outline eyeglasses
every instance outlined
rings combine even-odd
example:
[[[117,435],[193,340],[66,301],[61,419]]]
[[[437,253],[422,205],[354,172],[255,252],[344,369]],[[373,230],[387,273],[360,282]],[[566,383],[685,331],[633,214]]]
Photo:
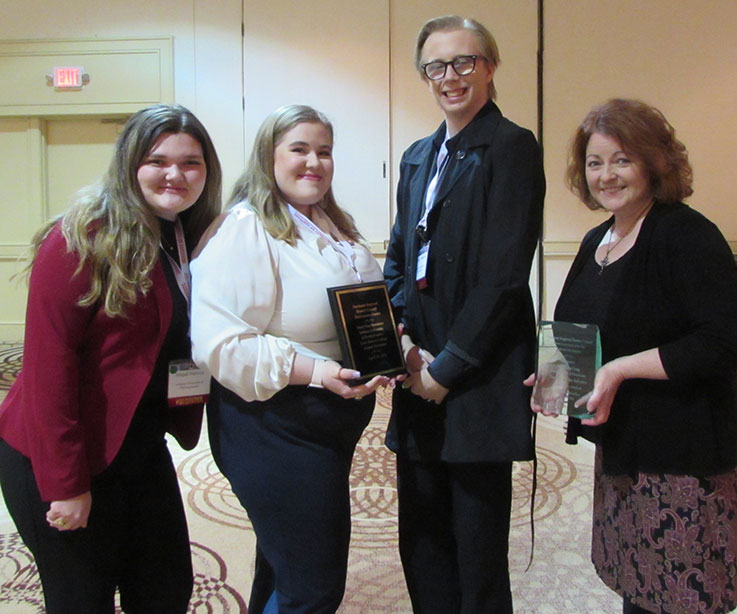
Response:
[[[421,65],[421,68],[429,80],[439,80],[445,77],[447,71],[447,67],[451,65],[458,76],[466,76],[474,71],[477,58],[486,59],[482,56],[476,55],[461,55],[448,62],[437,60]]]

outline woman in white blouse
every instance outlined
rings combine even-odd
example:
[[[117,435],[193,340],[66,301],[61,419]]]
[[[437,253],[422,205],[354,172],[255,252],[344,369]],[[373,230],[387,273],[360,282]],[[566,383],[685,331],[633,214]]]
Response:
[[[276,110],[264,122],[257,135],[247,170],[236,184],[229,211],[216,222],[200,255],[192,263],[192,340],[195,360],[209,369],[213,378],[208,410],[209,435],[214,458],[250,517],[257,537],[256,569],[248,613],[283,614],[301,612],[334,614],[343,598],[350,532],[349,473],[354,448],[374,409],[374,389],[389,382],[379,375],[363,385],[349,386],[349,381],[361,375],[339,365],[340,349],[325,288],[383,278],[378,263],[364,246],[351,217],[339,208],[331,191],[333,130],[329,120],[309,106],[290,105]]]

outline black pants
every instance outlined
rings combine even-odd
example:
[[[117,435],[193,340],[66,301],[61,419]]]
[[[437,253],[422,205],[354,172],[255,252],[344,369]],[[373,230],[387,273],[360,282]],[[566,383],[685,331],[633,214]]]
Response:
[[[92,506],[87,528],[61,532],[47,525],[45,516],[50,504],[41,500],[29,460],[0,439],[0,482],[8,509],[24,542],[34,556],[40,574],[47,614],[112,614],[114,610],[114,592],[119,589],[123,611],[130,614],[185,614],[194,584],[188,534],[182,501],[172,460],[164,442],[145,460],[145,474],[120,474],[106,472],[91,481]]]
[[[623,600],[623,614],[650,614],[650,611],[640,607],[636,605],[631,602],[625,597]]]
[[[371,416],[375,400],[373,395],[360,400],[346,400],[326,390],[289,386],[267,401],[248,403],[213,380],[208,407],[208,425],[214,458],[247,512],[257,538],[256,569],[249,606],[250,614],[277,611],[281,614],[334,614],[341,603],[345,588],[350,532],[349,473],[355,446]]]
[[[482,463],[425,463],[409,460],[400,452],[398,457],[399,533],[400,553],[414,614],[512,614],[512,603],[508,564],[508,546],[511,500],[511,463],[498,464]]]

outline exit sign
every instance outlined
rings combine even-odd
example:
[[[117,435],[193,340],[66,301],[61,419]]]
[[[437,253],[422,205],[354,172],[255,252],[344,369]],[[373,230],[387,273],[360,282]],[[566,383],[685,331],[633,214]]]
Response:
[[[63,67],[55,67],[53,70],[53,85],[55,88],[66,89],[78,89],[83,87],[83,80],[84,68],[79,66],[65,66]]]

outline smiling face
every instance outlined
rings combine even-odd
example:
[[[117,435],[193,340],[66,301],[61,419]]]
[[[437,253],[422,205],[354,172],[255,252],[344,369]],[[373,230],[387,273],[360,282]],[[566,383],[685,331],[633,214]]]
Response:
[[[587,186],[592,196],[600,206],[616,215],[629,216],[636,216],[652,202],[652,193],[648,175],[641,162],[627,155],[616,139],[599,133],[593,133],[589,140],[586,150],[585,167]]]
[[[192,206],[200,196],[205,185],[207,171],[201,146],[195,138],[185,133],[164,133],[156,141],[138,168],[137,177],[143,197],[157,216],[173,221],[178,214]]]
[[[479,43],[475,34],[467,29],[435,32],[428,37],[422,49],[421,60],[422,65],[434,61],[451,61],[458,56],[467,55],[478,55],[474,71],[464,76],[458,76],[452,66],[448,66],[444,78],[437,80],[425,79],[431,92],[445,115],[448,128],[451,135],[455,134],[468,124],[489,99],[489,84],[493,78],[495,68],[491,63],[483,59]]]
[[[274,173],[277,186],[287,202],[309,217],[309,207],[320,202],[330,188],[333,176],[332,137],[331,131],[323,124],[316,122],[301,122],[285,133],[278,142],[274,151]]]

